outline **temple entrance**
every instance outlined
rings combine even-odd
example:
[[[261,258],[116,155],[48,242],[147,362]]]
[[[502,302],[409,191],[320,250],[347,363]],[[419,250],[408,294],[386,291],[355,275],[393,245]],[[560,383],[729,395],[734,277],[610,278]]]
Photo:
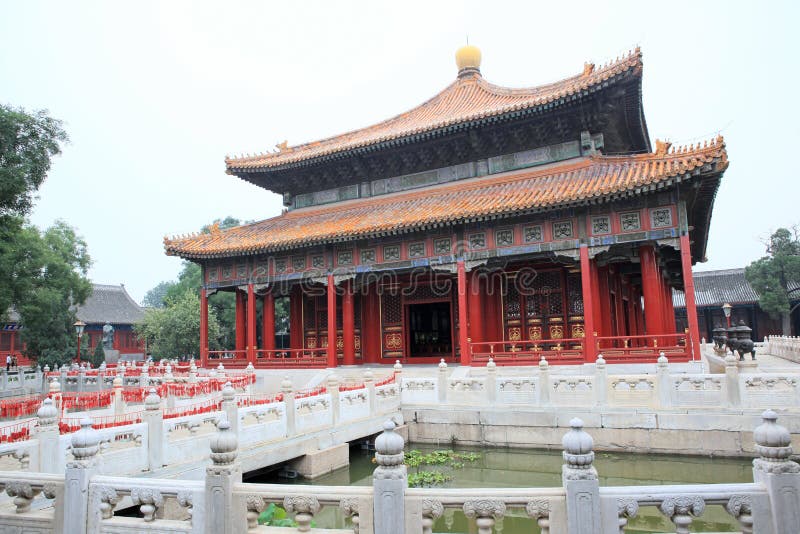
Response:
[[[411,304],[407,306],[407,320],[409,340],[408,345],[409,349],[408,356],[412,358],[421,357],[448,357],[453,355],[451,305],[449,301],[418,304]]]

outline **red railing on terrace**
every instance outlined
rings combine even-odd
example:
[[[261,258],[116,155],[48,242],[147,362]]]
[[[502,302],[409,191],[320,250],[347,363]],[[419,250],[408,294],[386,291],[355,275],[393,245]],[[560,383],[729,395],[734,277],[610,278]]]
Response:
[[[39,419],[31,418],[30,419],[22,420],[11,423],[0,425],[0,443],[11,443],[30,439],[33,428],[37,425]]]
[[[323,348],[287,349],[263,350],[256,350],[256,360],[255,364],[259,367],[285,368],[292,367],[315,368],[325,368],[327,365],[327,349]]]
[[[211,412],[219,410],[220,403],[220,399],[210,399],[205,401],[186,406],[165,409],[163,412],[163,419],[169,419]]]
[[[219,350],[217,351],[208,351],[208,359],[217,362],[222,362],[224,366],[230,363],[243,362],[246,366],[247,360],[247,350]]]
[[[23,396],[15,397],[0,401],[0,417],[10,419],[26,416],[36,413],[44,397],[40,395],[27,395]]]
[[[472,342],[470,346],[472,354],[472,361],[478,363],[486,363],[491,357],[497,365],[523,365],[538,364],[542,356],[557,363],[578,363],[583,361],[583,350],[584,338],[568,338],[560,339],[515,341]]]
[[[662,351],[669,358],[692,359],[692,350],[689,333],[676,333],[674,334],[625,336],[603,337],[596,337],[597,349],[607,361],[623,360],[627,361],[638,360],[645,360],[649,361],[658,357]]]
[[[123,426],[140,423],[142,422],[142,412],[138,411],[119,415],[114,415],[91,417],[92,425],[93,429],[102,429]],[[59,430],[61,434],[68,434],[80,430],[82,418],[62,418],[59,422]]]

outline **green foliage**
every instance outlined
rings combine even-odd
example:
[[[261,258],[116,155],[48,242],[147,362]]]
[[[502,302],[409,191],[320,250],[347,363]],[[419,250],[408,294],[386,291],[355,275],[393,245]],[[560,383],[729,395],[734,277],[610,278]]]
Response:
[[[789,288],[800,281],[800,243],[796,234],[785,228],[781,228],[771,235],[767,248],[767,256],[753,262],[744,271],[749,284],[760,294],[759,306],[766,312],[775,318],[780,317],[788,318],[790,311],[790,298],[797,298],[798,294],[790,295]]]
[[[297,523],[292,519],[288,517],[285,509],[279,506],[274,503],[270,503],[263,512],[262,511],[257,520],[258,524],[275,527],[297,527]]]
[[[145,307],[152,308],[162,308],[166,306],[165,299],[168,291],[174,284],[174,282],[166,281],[162,281],[157,285],[146,293],[141,304]]]
[[[41,235],[34,226],[26,226],[23,231],[26,250],[16,250],[24,265],[27,286],[24,299],[16,303],[22,321],[21,339],[26,344],[25,355],[38,358],[39,363],[54,366],[65,362],[74,357],[77,347],[73,324],[75,320],[74,307],[83,303],[91,292],[91,285],[86,275],[91,262],[85,242],[75,233],[74,229],[62,221],[58,221]]]
[[[29,113],[22,109],[0,104],[0,217],[26,215],[32,207],[35,193],[43,182],[51,166],[51,158],[61,152],[60,143],[68,141],[68,137],[62,127],[62,122],[49,116],[47,111],[42,110]]]
[[[187,291],[167,303],[166,308],[154,308],[146,310],[143,320],[134,327],[136,333],[147,341],[149,349],[155,359],[190,356],[199,357],[200,325],[200,309],[199,292]],[[217,340],[219,336],[219,325],[216,315],[213,310],[209,310],[208,324],[209,334],[209,345],[212,350],[218,348]]]
[[[444,469],[451,471],[463,468],[466,462],[472,463],[480,458],[480,454],[471,452],[456,452],[452,450],[436,450],[426,454],[418,450],[411,450],[406,453],[404,462],[406,466],[416,470],[408,475],[408,481],[409,487],[427,487],[444,484],[453,478],[449,471],[445,473]],[[421,466],[437,466],[439,469],[420,469]]]
[[[99,367],[105,360],[105,355],[102,342],[98,341],[98,342],[89,360],[93,367]]]

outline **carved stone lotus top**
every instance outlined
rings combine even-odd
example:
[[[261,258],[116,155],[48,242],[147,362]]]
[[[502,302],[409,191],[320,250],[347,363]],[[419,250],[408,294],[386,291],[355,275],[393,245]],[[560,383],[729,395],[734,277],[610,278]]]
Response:
[[[236,435],[230,431],[230,424],[227,420],[223,420],[217,426],[219,431],[211,438],[210,443],[211,452],[210,457],[215,465],[230,465],[235,461],[238,455],[238,441]]]
[[[281,389],[284,393],[293,391],[293,385],[288,375],[287,375],[281,383]]]
[[[154,388],[150,388],[149,392],[144,401],[145,409],[151,411],[160,409],[161,399]]]
[[[397,359],[393,367],[395,371],[401,371],[403,367],[399,359]]]
[[[49,392],[52,393],[59,393],[61,390],[60,383],[59,383],[57,378],[53,378],[53,379],[49,384]]]
[[[388,419],[383,425],[384,432],[378,436],[375,441],[375,448],[377,452],[383,455],[395,455],[403,452],[404,446],[404,438],[395,432],[396,424],[392,421]]]
[[[332,388],[339,387],[340,380],[338,376],[334,373],[332,373],[327,377],[326,381],[327,385],[328,388]]]
[[[445,370],[447,369],[447,365],[444,359],[441,359],[439,364],[438,365],[439,369],[441,370]]]
[[[72,454],[76,460],[86,460],[95,456],[99,450],[100,434],[92,428],[92,422],[90,418],[86,417],[80,421],[81,429],[71,435],[71,444]]]
[[[222,398],[224,402],[231,402],[235,401],[235,391],[230,381],[225,383],[222,392]]]
[[[363,378],[364,382],[370,382],[374,381],[374,375],[371,369],[367,368],[363,374]]]
[[[542,355],[539,363],[539,367],[540,371],[545,371],[549,369],[549,363],[544,356],[545,355]]]
[[[57,422],[59,413],[57,408],[54,405],[52,399],[48,397],[43,402],[37,412],[38,422],[39,426],[52,426]]]
[[[487,372],[491,372],[496,371],[496,364],[493,359],[493,358],[490,357],[486,365],[487,369]]]
[[[770,408],[762,413],[762,417],[763,423],[755,428],[753,436],[756,444],[763,447],[779,447],[781,448],[790,446],[791,442],[791,438],[790,434],[786,428],[776,423],[777,419],[777,413]]]
[[[573,418],[570,422],[571,430],[566,433],[562,439],[562,445],[565,452],[575,455],[584,455],[593,451],[593,439],[588,433],[583,430],[584,422],[579,418]]]

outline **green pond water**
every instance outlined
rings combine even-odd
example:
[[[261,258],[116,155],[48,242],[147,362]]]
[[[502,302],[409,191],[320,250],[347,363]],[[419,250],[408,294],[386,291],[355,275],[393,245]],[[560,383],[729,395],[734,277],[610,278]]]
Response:
[[[752,460],[668,455],[654,455],[596,452],[595,466],[600,477],[600,486],[607,486],[752,482]],[[455,452],[475,452],[481,455],[475,462],[465,462],[463,467],[455,469],[439,466],[423,466],[409,469],[409,473],[419,470],[441,470],[453,478],[439,487],[502,488],[539,487],[561,487],[561,468],[563,461],[560,451],[523,449],[454,447]],[[299,479],[289,480],[270,475],[248,480],[252,482],[353,486],[368,486],[372,484],[371,476],[375,466],[372,462],[373,453],[352,447],[349,466],[313,480]],[[707,506],[703,515],[692,522],[691,532],[738,532],[736,521],[719,505]],[[631,518],[626,533],[649,533],[674,532],[674,525],[654,507],[641,507],[636,518]],[[505,534],[527,534],[540,532],[535,522],[526,516],[524,509],[509,508],[505,518],[497,523],[496,531]],[[434,533],[472,533],[477,531],[473,522],[466,519],[461,511],[448,508],[434,526]],[[317,527],[340,528],[346,526],[335,507],[326,507],[316,518]],[[408,449],[417,449],[424,453],[446,448],[412,444]]]

